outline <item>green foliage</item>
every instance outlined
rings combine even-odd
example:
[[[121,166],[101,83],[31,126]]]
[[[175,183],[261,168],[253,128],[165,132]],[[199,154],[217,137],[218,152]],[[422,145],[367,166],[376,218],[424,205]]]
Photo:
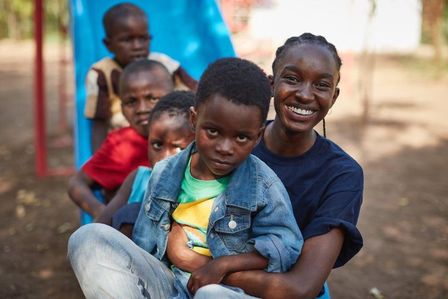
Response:
[[[448,42],[448,1],[446,0],[445,1],[445,3],[443,17],[443,34],[446,42],[447,40]]]
[[[34,0],[2,0],[0,3],[0,38],[6,38],[21,39],[30,38],[33,36],[34,4]],[[50,1],[44,1],[45,17],[45,22],[44,26],[46,34],[55,34],[59,28],[59,19],[61,18],[65,24],[67,24],[68,16],[66,0],[52,0]]]

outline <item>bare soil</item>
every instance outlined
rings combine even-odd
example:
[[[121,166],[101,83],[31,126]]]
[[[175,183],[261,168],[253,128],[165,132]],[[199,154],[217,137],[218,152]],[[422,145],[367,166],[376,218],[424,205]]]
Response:
[[[343,268],[334,270],[330,278],[330,286],[333,298],[373,298],[370,292],[374,287],[386,298],[422,298],[437,299],[448,298],[448,126],[447,113],[448,74],[446,66],[437,68],[423,57],[376,57],[373,71],[372,96],[368,123],[361,122],[362,104],[358,85],[367,78],[365,71],[359,71],[359,61],[355,55],[346,54],[339,100],[327,120],[327,135],[354,156],[365,169],[365,195],[359,225],[366,244],[359,254]],[[34,169],[34,137],[32,83],[33,58],[33,44],[0,41],[0,205],[0,298],[84,298],[66,259],[66,246],[68,237],[79,225],[79,212],[66,195],[67,176],[36,177]],[[48,161],[50,168],[73,165],[71,139],[71,129],[60,126],[58,104],[58,49],[56,44],[48,44],[46,48],[47,121]],[[242,43],[243,38],[236,41],[240,54],[261,64],[268,71],[273,49],[259,44],[255,46]],[[69,102],[65,110],[72,114],[73,104]],[[67,93],[72,94],[70,83]]]

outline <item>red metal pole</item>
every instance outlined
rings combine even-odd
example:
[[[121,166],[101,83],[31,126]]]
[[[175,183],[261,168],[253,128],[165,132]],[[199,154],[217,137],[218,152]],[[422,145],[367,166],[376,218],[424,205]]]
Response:
[[[35,0],[34,20],[35,50],[35,63],[34,86],[34,93],[35,105],[34,110],[35,132],[35,162],[36,172],[39,177],[44,177],[47,173],[46,145],[45,110],[44,70],[43,55],[43,25],[44,21],[43,0]]]
[[[64,23],[63,18],[63,8],[62,1],[59,1],[59,16],[58,20],[59,42],[59,128],[61,132],[65,131],[67,127],[67,115],[66,111],[67,105],[67,87],[66,70],[67,62],[66,47],[67,29]]]

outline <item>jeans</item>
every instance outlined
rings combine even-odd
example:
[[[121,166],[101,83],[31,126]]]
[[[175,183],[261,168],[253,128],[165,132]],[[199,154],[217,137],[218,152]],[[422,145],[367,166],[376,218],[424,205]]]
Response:
[[[82,226],[70,237],[68,245],[68,258],[82,290],[86,298],[188,298],[190,295],[178,291],[180,282],[176,278],[172,271],[163,263],[133,243],[130,239],[111,227],[101,224],[95,223]]]
[[[259,297],[254,297],[246,294],[237,290],[234,290],[226,286],[217,284],[211,284],[202,287],[198,289],[193,299],[208,299],[212,298],[227,299],[255,299]]]
[[[211,298],[230,299],[245,299],[258,298],[242,293],[236,292],[222,285],[212,284],[199,288],[194,297],[194,299],[207,299]],[[317,297],[316,299],[331,299],[328,287],[326,282],[324,286],[325,291],[322,295]]]

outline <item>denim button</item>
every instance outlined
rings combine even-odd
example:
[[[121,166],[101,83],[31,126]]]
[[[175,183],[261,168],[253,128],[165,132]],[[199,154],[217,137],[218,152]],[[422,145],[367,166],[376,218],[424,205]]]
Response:
[[[213,210],[216,212],[220,209],[217,207]]]
[[[230,222],[229,220],[228,227],[231,229],[235,229],[237,227],[237,223],[233,220],[231,220]]]
[[[170,229],[170,224],[163,224],[162,227],[165,231],[169,231]]]

